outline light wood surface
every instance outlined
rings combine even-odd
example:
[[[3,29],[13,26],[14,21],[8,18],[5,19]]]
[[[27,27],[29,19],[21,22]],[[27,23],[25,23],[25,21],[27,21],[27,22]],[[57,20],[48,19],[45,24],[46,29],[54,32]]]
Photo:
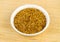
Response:
[[[60,0],[0,0],[0,42],[60,42]],[[10,24],[10,17],[12,12],[18,7],[22,5],[24,5],[25,4],[34,4],[42,6],[49,14],[50,18],[50,24],[46,31],[45,31],[41,34],[33,37],[29,37],[23,36],[19,34],[13,29],[12,28]]]

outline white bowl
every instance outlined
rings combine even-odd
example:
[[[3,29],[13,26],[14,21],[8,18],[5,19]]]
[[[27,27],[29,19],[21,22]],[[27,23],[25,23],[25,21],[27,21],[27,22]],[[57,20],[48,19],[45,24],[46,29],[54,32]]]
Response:
[[[49,25],[50,19],[48,14],[46,10],[45,10],[40,6],[31,4],[27,4],[19,7],[12,13],[10,21],[11,23],[11,25],[15,31],[22,35],[29,36],[34,36],[40,34],[47,29],[48,25]],[[14,18],[18,12],[26,8],[35,8],[43,12],[46,18],[46,25],[42,31],[32,34],[29,34],[23,33],[16,29],[16,27],[14,25]]]

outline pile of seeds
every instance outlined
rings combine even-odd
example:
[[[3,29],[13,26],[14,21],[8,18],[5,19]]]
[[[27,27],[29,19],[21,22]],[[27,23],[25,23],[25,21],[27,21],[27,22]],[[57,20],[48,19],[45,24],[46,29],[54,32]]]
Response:
[[[31,34],[39,32],[43,29],[44,29],[44,28],[46,25],[46,18],[44,14],[39,10],[34,8],[28,8],[24,9],[17,13],[17,14],[14,19],[14,24],[17,30],[21,31],[22,32],[27,34]]]

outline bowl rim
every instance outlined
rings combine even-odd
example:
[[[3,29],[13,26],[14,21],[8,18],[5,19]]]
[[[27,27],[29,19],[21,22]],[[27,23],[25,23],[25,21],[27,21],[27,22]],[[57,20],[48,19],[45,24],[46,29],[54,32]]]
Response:
[[[24,4],[26,5],[19,6],[12,14],[10,20],[11,25],[14,30],[20,34],[26,36],[34,36],[40,34],[46,30],[50,22],[50,19],[48,14],[46,10],[40,6],[39,5],[29,4]],[[18,12],[26,8],[35,8],[41,11],[41,13],[42,11],[46,18],[46,25],[43,30],[42,30],[39,32],[32,34],[27,34],[20,31],[16,29],[16,26],[15,28],[13,21],[14,23],[14,18]]]

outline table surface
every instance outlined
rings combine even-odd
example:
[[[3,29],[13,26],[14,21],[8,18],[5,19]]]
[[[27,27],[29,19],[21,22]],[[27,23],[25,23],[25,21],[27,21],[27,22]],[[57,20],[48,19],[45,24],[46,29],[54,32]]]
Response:
[[[0,42],[60,42],[60,0],[0,0]],[[33,37],[29,37],[23,36],[19,34],[13,29],[12,28],[10,24],[10,17],[12,12],[18,7],[22,5],[24,5],[25,4],[35,4],[41,6],[49,13],[50,19],[50,23],[47,29],[42,33],[38,35]]]

